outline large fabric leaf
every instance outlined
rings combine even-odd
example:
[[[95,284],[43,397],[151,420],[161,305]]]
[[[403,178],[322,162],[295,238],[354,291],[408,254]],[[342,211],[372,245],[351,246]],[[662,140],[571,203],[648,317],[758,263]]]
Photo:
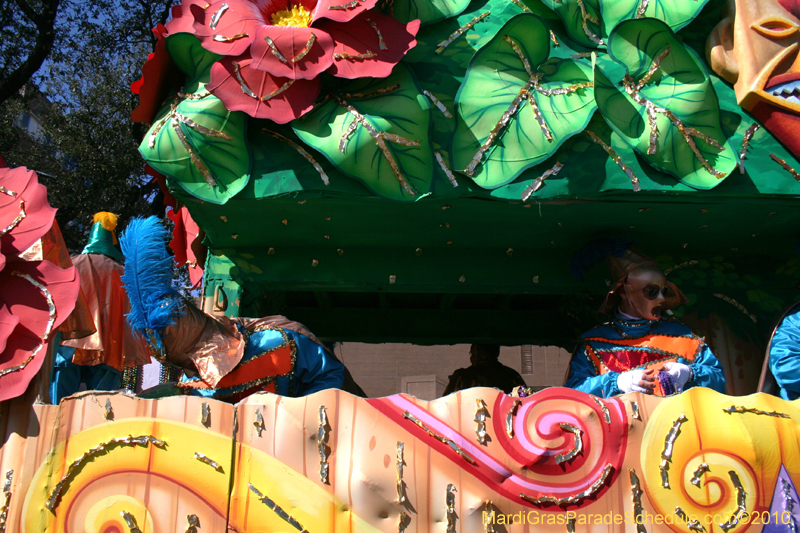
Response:
[[[217,204],[223,204],[244,188],[250,178],[251,156],[245,133],[246,119],[245,113],[228,111],[220,100],[212,95],[208,94],[201,98],[181,100],[177,107],[170,103],[161,111],[150,131],[146,135],[139,149],[144,159],[157,171],[176,180],[188,193],[202,200]]]
[[[719,104],[711,82],[699,57],[680,42],[666,24],[656,19],[641,19],[620,23],[609,37],[609,57],[600,57],[595,73],[595,88],[597,101],[601,112],[610,126],[655,167],[675,176],[680,182],[697,189],[709,189],[715,186],[736,167],[737,161],[734,148],[727,142],[720,124]],[[628,85],[641,83],[660,56],[660,65],[652,71],[652,75],[632,97],[621,84],[626,72],[630,76]],[[651,128],[646,107],[647,100],[656,107],[657,138],[651,148]],[[692,128],[697,132],[689,143],[683,132],[691,132]],[[713,142],[719,143],[722,148],[713,146]]]
[[[625,20],[647,17],[655,18],[664,22],[671,27],[673,31],[678,31],[692,21],[708,2],[708,0],[651,0],[647,1],[641,0],[599,0],[602,15],[601,22],[604,28],[603,35],[609,35],[617,24]],[[644,4],[644,10],[640,9]]]
[[[549,54],[550,40],[548,29],[540,18],[532,14],[521,14],[509,21],[488,44],[475,54],[456,98],[459,120],[453,139],[451,155],[455,169],[466,170],[493,131],[498,135],[472,177],[480,187],[492,189],[513,181],[522,171],[535,165],[552,155],[567,138],[583,130],[596,107],[591,86],[562,94],[546,95],[532,88],[530,94],[546,124],[546,129],[541,126],[528,99],[522,101],[505,129],[497,130],[499,122],[531,78],[517,53],[507,39],[514,40],[529,63],[533,73],[541,76],[538,86],[544,91],[591,83],[591,65],[586,61],[567,59],[554,59],[546,63]]]
[[[605,45],[603,37],[604,29],[601,15],[600,0],[543,0],[544,4],[557,13],[561,19],[570,38],[580,45],[594,48]]]
[[[376,194],[392,200],[415,201],[431,191],[434,164],[429,134],[430,120],[430,108],[408,69],[400,64],[389,78],[376,80],[361,80],[338,88],[342,97],[338,102],[330,101],[292,124],[294,131],[303,142],[320,152],[343,173],[362,182]],[[373,135],[364,124],[353,125],[355,117],[346,107],[347,103],[362,117],[373,131],[381,136],[387,152],[382,151]],[[418,142],[420,146],[409,146],[393,141],[382,133],[397,135],[407,140]],[[382,90],[396,85],[400,86],[398,90],[377,94]],[[354,127],[348,138],[344,135]]]
[[[470,0],[394,0],[392,4],[391,13],[398,20],[406,23],[418,19],[424,25],[429,24],[444,19],[456,16],[465,10],[470,3]]]
[[[207,50],[202,47],[199,39],[193,35],[186,33],[167,35],[165,42],[170,57],[187,76],[184,88],[184,93],[192,93],[198,91],[201,85],[208,83],[209,79],[211,66],[223,57]]]

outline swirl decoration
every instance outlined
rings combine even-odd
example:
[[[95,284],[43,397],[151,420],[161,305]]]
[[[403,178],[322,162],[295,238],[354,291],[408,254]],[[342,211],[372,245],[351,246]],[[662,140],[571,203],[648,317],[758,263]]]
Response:
[[[674,517],[674,524],[666,524],[676,532],[742,533],[754,526],[757,531],[762,527],[747,517],[769,510],[772,497],[782,463],[792,478],[800,478],[800,458],[797,454],[797,443],[800,438],[800,426],[795,422],[797,415],[794,408],[786,408],[789,404],[769,396],[743,397],[741,411],[749,413],[785,411],[791,418],[771,416],[724,416],[724,424],[719,423],[721,410],[730,406],[730,398],[707,389],[697,388],[663,400],[648,421],[641,443],[640,457],[645,492],[656,514]],[[663,487],[661,466],[663,458],[662,453],[670,440],[669,488]],[[671,440],[676,422],[682,419],[679,434]]]

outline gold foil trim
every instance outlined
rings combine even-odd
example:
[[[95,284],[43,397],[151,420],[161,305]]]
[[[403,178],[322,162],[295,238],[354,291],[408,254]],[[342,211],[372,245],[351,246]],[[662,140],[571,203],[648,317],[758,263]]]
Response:
[[[178,122],[172,122],[172,127],[180,141],[189,154],[191,162],[201,174],[209,186],[213,187],[217,186],[215,180],[208,169],[203,162],[197,155],[189,144],[187,139]]]
[[[286,522],[302,533],[308,533],[302,525],[279,506],[272,500],[260,492],[252,483],[248,483],[248,486],[254,494],[255,493],[259,500]]]
[[[123,510],[120,514],[125,522],[129,530],[129,533],[142,533],[140,529],[137,524],[135,517],[131,513]]]
[[[404,457],[404,444],[402,441],[398,441],[396,451],[396,461],[397,489],[397,503],[403,503],[407,501],[407,496],[405,486],[403,479],[403,468],[405,464]]]
[[[489,16],[491,12],[487,11],[475,17],[463,26],[452,33],[448,38],[448,39],[440,43],[435,51],[437,55],[442,53],[446,48],[467,31],[473,28],[478,23],[484,20]]]
[[[634,191],[637,192],[641,191],[641,187],[638,178],[630,168],[622,161],[620,156],[615,152],[611,146],[607,144],[593,132],[587,129],[583,131],[588,134],[596,144],[600,145],[610,157],[628,177],[630,180]]]
[[[781,479],[782,487],[782,491],[784,499],[784,508],[788,513],[790,515],[789,528],[790,533],[797,533],[797,525],[795,517],[794,508],[796,503],[792,497],[792,491],[793,487],[791,483],[784,479]]]
[[[659,467],[661,474],[663,488],[670,488],[669,479],[669,464],[671,463],[674,444],[676,439],[680,432],[681,425],[689,419],[682,413],[673,424],[665,439],[664,447],[661,454],[662,460]]]
[[[0,186],[0,194],[4,194],[15,198],[17,197],[17,193],[14,191],[10,190],[3,186]]]
[[[329,469],[328,458],[328,449],[326,445],[329,437],[328,426],[328,420],[325,406],[321,405],[319,408],[319,422],[317,436],[317,441],[320,458],[320,479],[323,484],[328,484]]]
[[[365,18],[366,22],[373,28],[376,33],[379,40],[379,50],[389,50],[380,31],[376,23],[375,23],[368,18]]]
[[[758,415],[762,415],[780,418],[791,419],[790,415],[783,413],[775,411],[769,412],[753,408],[745,408],[744,406],[740,406],[730,405],[732,406],[723,409],[724,412],[729,414],[736,413],[741,414],[750,413]]]
[[[485,531],[485,533],[496,533],[494,526],[494,521],[488,517],[494,517],[494,511],[493,502],[490,500],[486,500],[485,504],[484,517],[487,517],[483,520]]]
[[[674,271],[687,267],[692,266],[699,264],[698,260],[691,260],[678,264],[664,271],[664,275],[667,276]]]
[[[313,31],[310,35],[304,48],[302,51],[292,58],[292,62],[296,63],[302,60],[310,51],[317,38]]]
[[[24,204],[25,200],[23,198],[19,203],[20,212],[18,216],[4,229],[0,231],[0,238],[4,236],[12,230],[27,216],[24,208]]]
[[[330,10],[344,10],[356,8],[358,4],[358,0],[352,0],[352,1],[339,5],[334,5],[328,6],[329,11]]]
[[[576,518],[574,517],[569,517],[566,523],[566,527],[567,533],[575,533],[576,531],[575,524],[576,526]]]
[[[761,126],[757,123],[753,123],[746,131],[742,141],[742,145],[739,158],[739,169],[741,174],[745,174],[745,170],[744,159],[746,158],[748,146],[751,139],[755,131]]]
[[[610,412],[607,406],[597,397],[593,395],[590,395],[594,402],[602,409],[604,417],[605,422],[610,425],[611,423]]]
[[[734,299],[720,293],[713,293],[713,296],[717,297],[739,309],[743,313],[751,319],[753,323],[757,323],[757,317],[753,314],[749,313],[747,309],[744,306]]]
[[[472,465],[476,464],[475,460],[465,453],[455,442],[448,438],[437,434],[428,428],[419,420],[407,411],[405,411],[403,417],[411,421],[422,429],[430,436],[449,446],[449,447],[461,457]]]
[[[261,411],[257,408],[255,412],[255,416],[256,420],[253,424],[258,434],[258,438],[262,436],[262,433],[265,429],[264,420]]]
[[[452,171],[448,168],[442,156],[438,151],[434,151],[434,155],[440,167],[454,188],[459,186],[456,178]]]
[[[199,452],[195,452],[194,455],[195,459],[210,466],[214,469],[221,473],[224,473],[222,466],[218,463],[205,455]]]
[[[423,94],[428,97],[431,101],[442,113],[446,118],[453,118],[453,116],[444,104],[435,96],[431,92],[427,90],[422,90]]]
[[[176,111],[173,116],[180,122],[186,125],[192,129],[205,136],[224,139],[225,140],[232,140],[233,138],[229,135],[221,131],[208,128],[196,123],[191,119],[181,114]]]
[[[221,35],[216,34],[212,36],[212,40],[216,42],[229,43],[243,38],[247,38],[249,34],[242,33],[244,34],[238,34],[231,37],[228,37]]]
[[[12,485],[13,471],[14,470],[10,469],[5,472],[5,480],[3,492],[3,504],[0,508],[0,533],[5,533],[9,508],[12,495],[11,489]]]
[[[710,471],[710,467],[707,463],[703,462],[698,466],[693,475],[690,481],[691,484],[697,486],[699,489],[701,486],[701,476],[705,473]]]
[[[486,408],[486,405],[483,399],[476,399],[477,410],[475,417],[475,421],[477,424],[476,432],[477,440],[480,444],[485,445],[487,436],[486,423],[489,414]]]
[[[642,421],[641,417],[638,403],[634,401],[631,401],[630,403],[632,411],[632,417],[637,420]]]
[[[197,528],[201,527],[199,519],[196,514],[187,515],[187,520],[188,524],[187,526],[186,533],[197,533]]]
[[[554,504],[559,506],[564,505],[574,504],[586,498],[591,496],[598,491],[605,483],[612,469],[612,465],[610,463],[605,466],[603,471],[599,478],[592,483],[592,485],[585,490],[572,496],[561,498],[550,496],[545,496],[538,498],[534,498],[524,493],[520,493],[519,497],[524,500],[535,505]]]
[[[556,464],[561,464],[570,461],[583,451],[582,432],[579,428],[574,425],[567,423],[559,423],[558,425],[562,430],[570,432],[574,435],[574,441],[572,449],[565,454],[558,454],[555,458]]]
[[[521,198],[522,201],[527,201],[533,193],[539,190],[544,184],[544,180],[549,177],[557,175],[564,166],[558,161],[554,166],[546,171],[540,176],[531,182],[522,193]]]
[[[559,43],[556,36],[552,30],[549,30],[549,36],[551,41],[553,42],[555,47],[559,47]]]
[[[507,435],[510,439],[514,437],[514,432],[513,425],[514,417],[516,416],[516,412],[521,402],[520,400],[514,400],[514,401],[506,416],[505,425]]]
[[[270,49],[272,54],[282,63],[286,64],[289,62],[278,49],[273,40],[268,36],[266,36],[265,39]]]
[[[213,30],[216,28],[222,15],[229,9],[229,5],[227,3],[223,3],[218,9],[212,16],[209,24],[209,28]]]
[[[401,88],[401,84],[397,84],[382,88],[370,93],[345,93],[341,98],[348,99],[357,99],[368,98],[377,96],[393,92]]]
[[[346,146],[351,136],[355,131],[359,124],[359,121],[354,117],[347,129],[342,135],[340,139],[339,146],[339,150],[341,153],[345,153]]]
[[[83,455],[72,462],[68,467],[66,472],[52,490],[44,506],[53,513],[58,504],[61,493],[72,477],[86,462],[102,452],[106,452],[106,448],[114,446],[141,446],[146,447],[150,444],[160,448],[166,447],[166,442],[149,435],[143,435],[135,437],[131,436],[110,439],[86,451]]]
[[[322,180],[325,185],[330,185],[330,180],[326,173],[319,163],[302,147],[296,143],[280,134],[262,128],[262,132],[263,132],[289,145],[301,154],[315,169],[319,173]]]
[[[800,174],[789,165],[784,159],[780,158],[774,154],[770,152],[770,157],[779,164],[787,171],[800,183]]]
[[[740,480],[738,474],[732,470],[728,472],[732,482],[736,490],[737,498],[737,508],[726,522],[719,524],[720,529],[724,532],[726,532],[736,527],[740,521],[748,516],[746,509],[746,498],[747,494]]]
[[[244,94],[253,98],[257,98],[257,96],[249,87],[244,79],[241,74],[239,65],[237,61],[232,61],[232,65],[234,68],[234,76],[240,84],[240,88]]]
[[[333,58],[339,60],[344,59],[356,61],[374,58],[378,55],[368,49],[365,53],[354,55],[347,53],[335,53]]]
[[[456,488],[453,484],[448,484],[446,491],[447,526],[447,533],[456,533],[456,525],[457,515],[455,509],[455,492],[458,492]]]
[[[399,514],[398,521],[398,533],[404,533],[411,521],[409,516],[404,510]]]
[[[590,30],[588,26],[588,22],[591,22],[599,26],[599,22],[598,19],[588,14],[585,6],[582,0],[577,0],[577,3],[580,9],[582,22],[582,28],[585,35],[596,44],[601,46],[605,45],[604,41],[597,35]]]
[[[290,79],[286,82],[280,87],[275,89],[275,90],[261,98],[261,101],[266,102],[275,97],[281,94],[287,90],[292,86],[295,81]]]
[[[6,471],[5,476],[5,480],[3,490],[4,493],[10,492],[12,487],[13,475],[13,469],[10,469]]]
[[[581,52],[577,53],[571,54],[570,58],[574,60],[586,59],[591,57],[591,52]]]
[[[203,402],[201,406],[201,424],[207,428],[210,426],[210,407],[207,402]]]
[[[675,510],[675,514],[680,518],[686,522],[688,529],[697,533],[702,532],[707,530],[705,528],[697,519],[691,520],[689,518],[680,506],[676,506]]]
[[[104,409],[104,419],[112,421],[114,418],[114,414],[110,398],[107,398],[106,401]]]
[[[522,9],[523,9],[523,11],[527,13],[531,13],[532,11],[523,3],[519,0],[510,0],[511,2],[515,4]]]
[[[629,468],[629,475],[631,490],[631,495],[634,512],[634,518],[636,525],[637,533],[647,533],[647,531],[642,518],[644,510],[641,500],[642,492],[640,481],[633,468]]]
[[[502,39],[509,44],[517,55],[530,79],[534,77],[534,73],[529,62],[527,58],[522,51],[520,47],[516,41],[508,35],[503,35]]]
[[[641,0],[640,4],[637,10],[635,18],[642,18],[645,14],[646,10],[648,6],[649,0]]]

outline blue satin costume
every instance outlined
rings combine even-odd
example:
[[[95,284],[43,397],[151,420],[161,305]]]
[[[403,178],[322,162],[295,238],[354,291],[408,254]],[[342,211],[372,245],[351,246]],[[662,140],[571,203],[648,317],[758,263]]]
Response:
[[[622,320],[616,312],[610,321],[591,330],[582,335],[581,340],[572,357],[565,386],[601,397],[611,397],[622,393],[617,384],[617,379],[621,372],[610,371],[600,374],[586,352],[585,340],[591,338],[596,339],[600,338],[612,340],[635,339],[649,334],[670,336],[693,337],[692,331],[685,325],[666,320],[655,321],[645,320]],[[686,384],[684,389],[698,386],[710,388],[725,394],[725,381],[723,368],[708,346],[703,341],[694,357],[694,362],[681,357],[677,358],[677,362],[689,365],[693,373],[693,379]],[[798,359],[796,368],[800,368],[800,359]],[[796,382],[800,383],[800,375]]]
[[[769,366],[780,388],[779,397],[788,400],[794,400],[800,397],[800,306],[784,317],[781,323],[776,330],[771,343],[769,355]]]

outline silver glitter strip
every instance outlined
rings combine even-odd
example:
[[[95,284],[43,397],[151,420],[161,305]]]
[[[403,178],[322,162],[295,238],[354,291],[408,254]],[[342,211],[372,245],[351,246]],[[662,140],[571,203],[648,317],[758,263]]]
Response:
[[[220,35],[214,34],[212,40],[216,42],[229,43],[243,38],[247,38],[249,34],[238,34],[231,37],[227,37]]]
[[[215,180],[208,169],[199,157],[194,151],[188,141],[178,122],[172,122],[172,126],[180,142],[189,154],[191,162],[204,178],[207,183],[212,187],[216,186]]]
[[[446,48],[467,31],[472,28],[478,23],[484,20],[492,13],[488,11],[475,17],[469,22],[451,34],[448,39],[440,43],[435,51],[437,55],[442,53]]]
[[[475,422],[477,423],[476,434],[478,443],[485,445],[487,436],[486,423],[489,414],[486,408],[486,403],[481,399],[476,399],[477,409],[475,417]]]
[[[330,180],[326,173],[319,163],[302,147],[296,143],[282,135],[262,128],[263,132],[289,145],[301,154],[315,169],[319,173],[322,180],[326,186],[330,185]]]
[[[449,118],[453,118],[453,116],[443,103],[430,92],[427,90],[422,90],[423,94],[428,97],[431,101],[442,113],[445,117]]]
[[[513,438],[514,436],[513,424],[514,418],[516,414],[517,409],[522,402],[519,400],[514,400],[514,401],[506,416],[505,425],[506,429],[506,433],[509,438]]]
[[[281,518],[295,528],[301,533],[308,533],[297,520],[292,517],[272,500],[260,492],[252,483],[248,483],[248,486],[251,490],[258,498],[264,504]]]
[[[0,533],[5,533],[12,492],[11,492],[13,473],[13,469],[6,470],[5,479],[6,477],[3,493],[4,491],[4,499],[2,507],[0,507]]]
[[[4,236],[16,227],[27,215],[24,208],[24,204],[25,200],[23,198],[19,203],[20,213],[7,227],[0,231],[0,238]]]
[[[278,49],[273,40],[268,36],[265,39],[265,40],[270,48],[273,55],[280,61],[285,64],[289,62],[282,54]]]
[[[551,496],[546,496],[538,498],[534,498],[524,493],[520,493],[519,497],[524,500],[535,505],[550,504],[560,505],[573,504],[593,495],[604,485],[613,468],[611,464],[607,464],[604,468],[603,472],[599,478],[592,483],[592,485],[585,490],[575,495],[563,498],[559,498]]]
[[[554,166],[546,171],[532,182],[523,192],[521,196],[521,201],[527,201],[533,193],[539,190],[544,184],[544,180],[549,177],[557,175],[564,165],[559,162],[557,162]]]
[[[695,471],[690,481],[691,484],[697,486],[698,488],[701,487],[701,476],[705,473],[710,471],[710,467],[707,463],[703,462],[698,467]]]
[[[404,457],[404,444],[402,441],[398,441],[396,451],[396,461],[397,489],[397,503],[403,503],[407,501],[407,496],[405,486],[403,479],[403,468],[405,464]]]
[[[129,533],[142,533],[136,522],[135,517],[131,513],[123,510],[120,514],[123,518],[129,530]]]
[[[226,140],[232,140],[233,138],[229,135],[223,132],[206,127],[196,123],[191,119],[177,112],[174,113],[175,118],[180,122],[186,125],[192,129],[203,135]]]
[[[275,97],[281,94],[287,90],[292,86],[295,81],[290,79],[281,86],[265,96],[260,99],[264,102],[266,102]]]
[[[0,186],[0,194],[3,194],[16,198],[17,194],[15,191],[10,190],[3,186]]]
[[[265,429],[264,420],[261,411],[257,408],[255,413],[256,419],[253,424],[255,427],[259,437],[261,437],[262,433]]]
[[[690,520],[689,518],[680,506],[676,506],[675,514],[685,522],[686,522],[688,529],[691,531],[699,533],[707,530],[698,520]]]
[[[440,167],[450,182],[454,187],[458,187],[458,183],[456,178],[452,171],[448,168],[442,156],[438,151],[434,151],[434,155]]]
[[[458,492],[456,488],[453,484],[448,484],[446,491],[447,524],[447,533],[456,533],[456,527],[457,515],[455,509],[455,492]]]
[[[209,403],[203,402],[201,406],[201,424],[207,428],[210,426],[210,416],[211,416]]]
[[[310,51],[317,38],[315,34],[311,33],[303,50],[294,57],[292,58],[292,62],[296,63],[302,60]]]
[[[732,470],[728,472],[737,494],[737,508],[731,516],[729,520],[719,525],[720,529],[725,532],[726,532],[736,527],[742,519],[748,516],[746,509],[746,498],[747,494],[742,485],[738,475],[735,471]]]
[[[373,28],[376,33],[379,40],[379,50],[388,50],[388,48],[380,31],[380,30],[376,24],[368,18],[365,18],[366,22]]]
[[[324,406],[320,406],[319,411],[319,423],[317,437],[317,441],[320,458],[320,479],[322,483],[327,484],[328,482],[329,471],[328,456],[326,444],[328,437],[328,430],[327,428],[328,422],[326,410]]]
[[[240,85],[240,88],[244,94],[253,98],[257,98],[257,96],[249,87],[244,79],[241,74],[239,65],[237,61],[232,61],[232,65],[234,68],[234,75]]]
[[[569,461],[581,453],[583,448],[582,437],[582,431],[577,427],[571,424],[565,423],[558,423],[560,428],[573,434],[574,436],[574,443],[572,449],[565,454],[558,454],[555,458],[556,464],[561,464]]]
[[[224,473],[221,465],[215,461],[203,454],[198,452],[194,452],[194,458],[210,466],[221,473]]]
[[[633,468],[629,468],[629,476],[631,488],[631,494],[634,511],[634,517],[637,527],[637,533],[648,533],[643,522],[642,517],[644,510],[641,501],[641,497],[643,494],[641,487],[640,481]]]
[[[209,28],[213,30],[216,28],[222,15],[229,9],[229,5],[227,3],[223,3],[213,15],[210,21]]]
[[[672,456],[674,444],[677,437],[680,432],[680,426],[689,420],[683,413],[676,419],[665,440],[664,447],[661,454],[662,460],[659,467],[661,474],[663,488],[670,488],[669,477],[668,471]]]

